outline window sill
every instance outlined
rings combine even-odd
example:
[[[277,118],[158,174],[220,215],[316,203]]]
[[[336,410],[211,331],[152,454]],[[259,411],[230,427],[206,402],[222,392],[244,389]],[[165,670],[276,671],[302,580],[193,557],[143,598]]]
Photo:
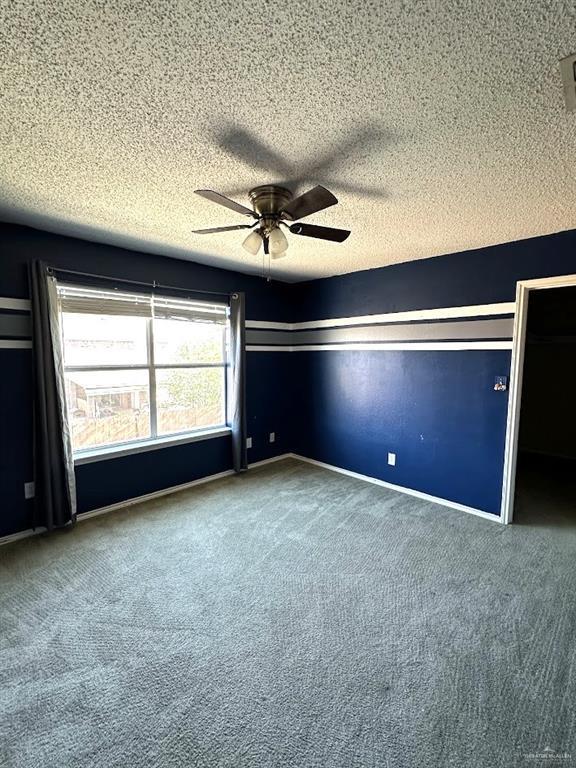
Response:
[[[190,443],[225,436],[231,434],[231,427],[224,426],[191,433],[181,434],[106,447],[81,451],[74,453],[74,462],[75,466],[149,451],[177,445]]]

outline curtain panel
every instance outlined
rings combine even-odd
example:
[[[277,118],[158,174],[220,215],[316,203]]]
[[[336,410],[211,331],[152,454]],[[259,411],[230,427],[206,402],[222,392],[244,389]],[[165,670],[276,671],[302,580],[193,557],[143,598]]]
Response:
[[[246,442],[247,432],[246,401],[246,374],[245,351],[245,298],[243,293],[233,293],[230,299],[230,340],[231,358],[230,407],[229,420],[232,431],[232,443],[233,467],[236,473],[246,471],[248,466]]]
[[[37,261],[30,266],[30,287],[32,318],[34,409],[33,431],[35,492],[32,527],[45,527],[50,531],[76,522],[76,491],[71,436],[67,413],[63,367],[59,308],[55,277],[50,274],[45,263]]]

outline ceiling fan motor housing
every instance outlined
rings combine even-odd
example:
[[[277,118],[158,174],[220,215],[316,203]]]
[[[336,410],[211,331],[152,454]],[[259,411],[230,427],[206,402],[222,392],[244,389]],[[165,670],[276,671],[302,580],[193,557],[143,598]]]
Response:
[[[249,193],[249,198],[255,211],[261,216],[279,218],[280,213],[293,197],[292,192],[284,187],[273,185],[263,185],[252,189]]]

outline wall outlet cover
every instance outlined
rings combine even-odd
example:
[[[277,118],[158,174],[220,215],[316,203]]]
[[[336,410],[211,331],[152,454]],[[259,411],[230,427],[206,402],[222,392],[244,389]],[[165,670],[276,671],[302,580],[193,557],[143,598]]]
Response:
[[[252,448],[252,437],[248,437],[246,440],[246,448]]]
[[[396,454],[394,453],[390,453],[389,451],[388,456],[388,465],[393,466],[397,465],[396,464]]]
[[[275,441],[275,432],[271,432],[269,435],[269,441],[270,443],[274,443]]]
[[[34,481],[24,483],[24,495],[25,499],[30,499],[34,498],[35,494],[35,485]]]

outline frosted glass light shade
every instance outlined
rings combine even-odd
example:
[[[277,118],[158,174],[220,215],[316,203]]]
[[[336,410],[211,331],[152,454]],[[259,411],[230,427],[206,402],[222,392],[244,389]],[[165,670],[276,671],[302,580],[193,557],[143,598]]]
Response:
[[[242,247],[247,251],[253,255],[257,254],[262,244],[262,238],[260,234],[256,231],[252,231],[246,238],[242,243]]]
[[[279,258],[284,255],[288,247],[288,242],[284,234],[278,226],[270,232],[269,239],[270,253],[273,258]]]

